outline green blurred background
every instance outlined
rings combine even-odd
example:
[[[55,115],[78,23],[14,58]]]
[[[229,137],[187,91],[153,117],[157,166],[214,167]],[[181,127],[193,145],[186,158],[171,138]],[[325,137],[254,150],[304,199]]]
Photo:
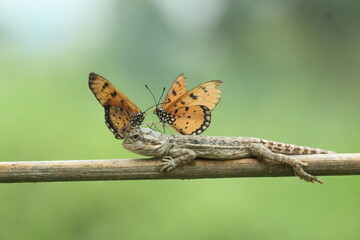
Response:
[[[186,73],[189,89],[208,80],[224,80],[222,100],[213,113],[212,125],[204,135],[250,136],[329,149],[339,152],[360,152],[360,80],[360,1],[303,1],[299,0],[249,1],[198,0],[106,1],[97,0],[55,1],[37,0],[33,1],[0,0],[0,112],[0,161],[20,161],[131,158],[139,156],[122,149],[121,141],[115,139],[104,123],[104,111],[88,88],[88,74],[93,71],[107,78],[122,90],[143,110],[154,102],[143,84],[148,84],[158,97],[164,86],[168,87],[179,73]],[[250,239],[360,239],[360,176],[339,177],[321,177],[325,185],[304,183],[297,178],[269,178],[139,181],[129,181],[5,184],[0,184],[0,239]],[[147,120],[157,119],[149,114]]]

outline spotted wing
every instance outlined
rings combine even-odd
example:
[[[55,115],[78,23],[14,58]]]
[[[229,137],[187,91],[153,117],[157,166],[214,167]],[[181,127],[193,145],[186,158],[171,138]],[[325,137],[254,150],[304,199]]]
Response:
[[[171,120],[169,123],[173,128],[181,134],[188,135],[192,134],[197,136],[207,129],[210,124],[211,120],[211,113],[210,109],[205,106],[201,105],[195,105],[193,106],[181,107],[177,109],[170,113],[169,113]]]
[[[139,108],[122,92],[114,86],[111,82],[104,78],[94,73],[90,73],[89,78],[89,86],[92,91],[97,99],[100,103],[105,109],[105,122],[108,127],[115,137],[119,139],[123,139],[124,135],[120,133],[120,128],[130,125],[134,122],[134,118],[141,112]],[[136,123],[137,126],[140,123]]]
[[[94,73],[90,73],[89,78],[89,86],[93,93],[100,103],[104,107],[108,105],[121,107],[124,110],[134,114],[142,111],[122,92],[118,89],[109,81],[101,76]]]
[[[130,122],[131,116],[126,112],[121,113],[121,108],[116,106],[107,105],[105,108],[105,123],[106,125],[109,129],[115,136],[115,138],[120,139],[124,139],[126,135],[128,132],[127,130],[131,128],[131,126]]]
[[[209,81],[199,85],[169,104],[164,110],[168,113],[172,112],[176,109],[183,107],[197,106],[202,105],[207,107],[211,111],[213,110],[220,100],[220,95],[222,90],[219,88],[223,81],[217,80],[212,80],[214,81]]]
[[[185,74],[180,74],[174,81],[169,90],[167,94],[161,107],[163,109],[170,104],[183,95],[187,92],[186,87],[187,83],[186,82],[186,77],[183,75]]]

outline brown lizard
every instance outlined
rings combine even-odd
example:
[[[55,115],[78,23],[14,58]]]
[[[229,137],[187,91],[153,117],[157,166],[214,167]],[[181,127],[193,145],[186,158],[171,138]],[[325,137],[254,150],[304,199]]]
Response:
[[[145,156],[162,157],[163,161],[160,171],[163,172],[169,171],[179,166],[187,164],[196,158],[223,160],[237,159],[241,158],[250,157],[264,158],[286,164],[293,168],[295,175],[308,182],[315,182],[323,183],[320,180],[304,171],[303,166],[308,165],[287,155],[322,154],[334,153],[335,152],[319,149],[265,140],[259,138],[247,137],[228,137],[206,136],[184,135],[169,135],[158,132],[148,128],[134,128],[127,136],[123,143],[123,147],[128,150]]]

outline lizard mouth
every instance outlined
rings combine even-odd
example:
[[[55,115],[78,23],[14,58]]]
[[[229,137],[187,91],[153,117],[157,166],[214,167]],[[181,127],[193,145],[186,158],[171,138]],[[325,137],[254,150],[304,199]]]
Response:
[[[162,156],[162,152],[163,152],[161,144],[154,145],[152,144],[147,144],[125,143],[123,144],[124,148],[132,152],[143,155],[148,156]]]

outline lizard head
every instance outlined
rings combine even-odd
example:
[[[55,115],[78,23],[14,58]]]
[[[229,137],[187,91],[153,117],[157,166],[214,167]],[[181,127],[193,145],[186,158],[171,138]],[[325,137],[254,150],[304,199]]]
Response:
[[[163,156],[167,152],[168,148],[168,135],[164,135],[161,133],[148,128],[134,128],[126,137],[123,143],[123,147],[128,150],[132,152],[147,156]]]

